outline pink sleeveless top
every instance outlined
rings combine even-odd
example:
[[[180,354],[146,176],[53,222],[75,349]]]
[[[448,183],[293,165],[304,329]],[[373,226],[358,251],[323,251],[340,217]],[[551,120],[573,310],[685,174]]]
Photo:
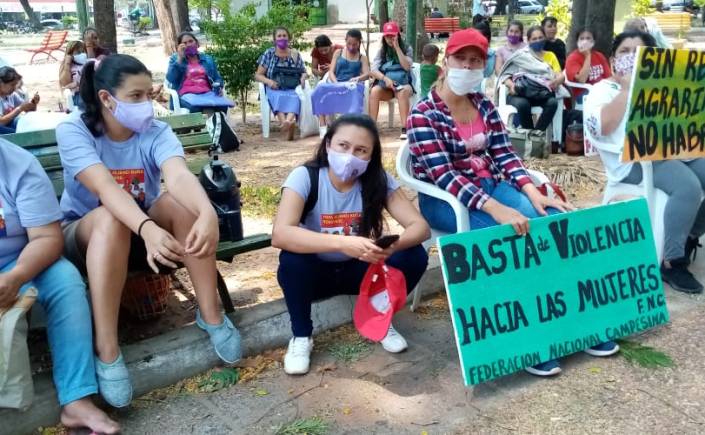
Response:
[[[481,115],[478,113],[476,119],[469,123],[462,123],[455,121],[456,127],[461,138],[465,144],[470,154],[470,162],[472,170],[481,178],[491,177],[491,173],[489,172],[487,163],[482,156],[487,148],[488,143],[487,136],[487,127]]]

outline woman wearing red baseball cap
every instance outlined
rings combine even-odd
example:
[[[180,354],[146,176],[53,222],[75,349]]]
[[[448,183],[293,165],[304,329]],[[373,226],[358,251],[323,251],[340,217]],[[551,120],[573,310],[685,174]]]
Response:
[[[384,24],[382,46],[373,61],[370,76],[377,80],[369,95],[369,116],[376,121],[379,110],[380,101],[388,101],[396,97],[399,104],[399,109],[402,126],[400,139],[405,140],[407,136],[404,126],[410,109],[410,100],[414,90],[412,86],[412,67],[413,63],[411,47],[407,47],[401,37],[398,24],[392,20]]]
[[[447,44],[442,75],[430,93],[430,97],[419,102],[413,109],[407,121],[408,142],[412,156],[413,172],[419,179],[434,184],[453,194],[468,208],[471,228],[476,229],[510,223],[517,233],[523,235],[529,231],[529,219],[573,209],[571,205],[558,199],[544,197],[534,185],[520,158],[515,154],[505,127],[491,100],[478,91],[487,57],[488,42],[480,32],[474,29],[466,29],[452,34]],[[454,213],[448,203],[419,193],[420,210],[432,228],[448,232],[456,232]],[[537,376],[551,376],[560,373],[558,362],[554,360],[524,369]],[[590,349],[588,353],[598,356],[612,355],[620,348],[613,342],[607,342]]]

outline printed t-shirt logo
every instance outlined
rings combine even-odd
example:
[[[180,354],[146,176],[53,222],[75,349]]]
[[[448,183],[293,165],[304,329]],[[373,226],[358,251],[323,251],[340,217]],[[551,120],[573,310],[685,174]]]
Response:
[[[331,234],[354,235],[358,235],[361,219],[361,212],[349,212],[347,213],[321,214],[320,220],[321,232]]]
[[[146,195],[145,192],[145,184],[144,169],[116,169],[110,170],[111,173],[116,182],[127,192],[132,196],[141,208],[145,208]]]
[[[2,201],[0,199],[0,237],[7,237],[6,224],[4,212]]]

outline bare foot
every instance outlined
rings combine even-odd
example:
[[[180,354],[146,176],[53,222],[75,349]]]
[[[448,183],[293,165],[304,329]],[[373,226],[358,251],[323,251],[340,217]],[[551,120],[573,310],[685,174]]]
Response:
[[[285,120],[281,122],[281,133],[283,138],[288,138],[292,129],[293,125],[291,121]]]
[[[288,141],[293,141],[296,131],[296,123],[292,121],[292,122],[288,131],[287,138]]]
[[[90,428],[93,432],[101,434],[115,434],[120,432],[120,427],[118,423],[110,419],[107,414],[95,406],[90,398],[86,397],[70,403],[64,406],[61,413],[61,423],[70,428],[85,427]]]

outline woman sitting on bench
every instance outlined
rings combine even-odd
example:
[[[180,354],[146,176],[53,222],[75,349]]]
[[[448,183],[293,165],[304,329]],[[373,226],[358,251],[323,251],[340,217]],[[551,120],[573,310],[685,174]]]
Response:
[[[16,132],[17,127],[20,115],[25,112],[32,112],[36,111],[39,100],[39,95],[35,94],[31,100],[25,100],[17,90],[22,80],[22,76],[12,67],[7,66],[0,68],[0,134],[11,134]]]
[[[91,315],[86,295],[86,289],[80,274],[70,262],[61,257],[63,239],[59,223],[62,215],[51,183],[38,161],[30,153],[7,141],[0,139],[0,311],[12,306],[17,298],[32,287],[37,289],[39,303],[47,315],[47,335],[53,358],[53,378],[61,410],[61,423],[70,428],[88,427],[95,433],[117,433],[120,427],[92,403],[90,396],[98,392],[94,366]]]
[[[443,73],[429,97],[415,106],[407,122],[410,152],[412,156],[413,172],[421,180],[432,183],[456,196],[468,209],[471,229],[477,229],[506,224],[512,225],[517,234],[524,235],[529,231],[529,219],[572,209],[570,204],[542,195],[532,182],[527,170],[513,149],[506,130],[492,101],[477,91],[477,86],[482,82],[488,47],[487,39],[474,28],[454,32],[447,43]],[[445,201],[419,193],[420,211],[432,227],[447,232],[456,232],[455,213]],[[558,362],[551,360],[525,370],[538,376],[551,376],[561,372]],[[599,356],[611,355],[619,350],[618,346],[610,341],[585,351],[592,355]]]
[[[308,372],[313,343],[312,334],[311,305],[314,300],[326,298],[339,294],[358,294],[361,282],[369,265],[382,261],[402,271],[406,279],[407,292],[413,290],[426,269],[428,257],[421,243],[430,236],[428,225],[402,191],[397,183],[382,167],[382,149],[377,129],[371,118],[365,115],[342,115],[334,122],[321,142],[313,159],[292,171],[283,186],[281,199],[272,234],[272,246],[282,249],[277,278],[284,293],[291,320],[293,336],[284,359],[284,371],[289,374],[303,374]],[[404,229],[398,240],[385,249],[375,245],[375,239],[383,235],[384,225],[383,212],[385,208]],[[403,351],[407,346],[406,340],[390,325],[386,335],[381,342],[384,349],[394,353]],[[314,185],[318,186],[317,193],[311,193]],[[316,198],[314,203],[308,202],[310,198]]]
[[[128,271],[167,273],[183,264],[188,270],[199,306],[196,312],[196,324],[207,332],[218,356],[229,364],[241,359],[240,337],[230,320],[221,313],[218,303],[215,254],[219,237],[217,216],[205,192],[186,166],[182,146],[167,124],[153,119],[152,103],[149,96],[152,85],[151,74],[138,59],[125,55],[113,55],[105,58],[96,69],[96,63],[90,62],[84,67],[80,91],[85,107],[84,114],[74,113],[56,128],[56,137],[64,173],[65,190],[61,198],[66,256],[88,277],[95,324],[97,356],[95,360],[99,387],[107,402],[116,407],[128,406],[132,396],[132,388],[124,360],[118,345],[117,327],[121,295]],[[163,177],[167,192],[160,193],[160,181]]]
[[[705,233],[705,206],[702,201],[703,189],[705,185],[705,158],[689,160],[667,160],[653,162],[653,185],[668,195],[663,218],[665,228],[663,263],[661,267],[662,279],[674,289],[686,293],[702,293],[703,286],[688,269],[690,259],[699,245],[698,239]],[[638,163],[621,163],[620,158],[625,140],[629,87],[638,46],[656,47],[656,42],[650,34],[638,31],[620,33],[614,40],[611,60],[612,76],[597,83],[586,98],[584,109],[584,117],[591,144],[597,148],[606,170],[608,180],[613,183],[638,184],[642,182],[642,166]]]

